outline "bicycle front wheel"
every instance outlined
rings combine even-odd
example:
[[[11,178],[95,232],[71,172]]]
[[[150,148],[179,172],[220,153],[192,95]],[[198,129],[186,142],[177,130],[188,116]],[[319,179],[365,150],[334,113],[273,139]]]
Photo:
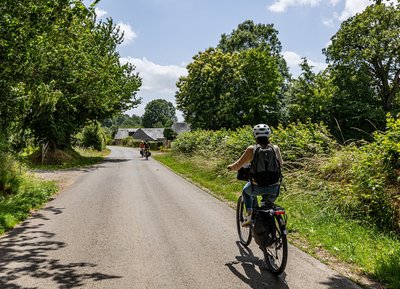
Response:
[[[277,215],[279,216],[275,216],[276,232],[276,241],[271,245],[264,249],[264,257],[267,264],[271,272],[277,275],[283,273],[286,267],[288,255],[288,246],[285,225],[280,225],[283,223],[281,222],[282,216]]]
[[[244,246],[246,247],[250,244],[252,237],[251,227],[249,225],[248,227],[244,227],[241,225],[244,220],[245,204],[244,206],[243,198],[244,197],[240,196],[237,201],[236,216],[237,229],[240,243]]]

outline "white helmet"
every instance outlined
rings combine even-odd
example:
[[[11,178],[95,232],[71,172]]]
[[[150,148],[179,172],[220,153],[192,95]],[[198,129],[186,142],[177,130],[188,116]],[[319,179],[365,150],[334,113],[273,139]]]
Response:
[[[256,139],[260,137],[265,137],[269,138],[272,132],[269,126],[265,124],[257,124],[253,129],[253,134]]]

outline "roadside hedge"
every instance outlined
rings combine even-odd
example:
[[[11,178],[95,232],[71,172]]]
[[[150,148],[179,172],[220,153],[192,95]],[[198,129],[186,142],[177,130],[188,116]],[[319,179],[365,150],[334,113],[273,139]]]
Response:
[[[317,202],[321,202],[321,206],[328,206],[340,211],[347,216],[369,225],[375,226],[378,230],[388,232],[394,231],[400,234],[400,198],[398,193],[400,189],[400,121],[389,116],[387,122],[387,130],[383,132],[376,132],[372,143],[354,143],[344,146],[340,146],[323,123],[297,122],[290,124],[285,127],[281,125],[272,129],[271,141],[280,147],[285,164],[284,169],[288,174],[306,176],[301,178],[296,178],[290,181],[318,194]],[[254,144],[251,126],[247,126],[233,130],[224,130],[215,131],[197,130],[179,135],[173,143],[172,147],[174,154],[182,154],[188,157],[203,158],[214,170],[218,174],[224,174],[226,165],[236,160],[250,144]]]

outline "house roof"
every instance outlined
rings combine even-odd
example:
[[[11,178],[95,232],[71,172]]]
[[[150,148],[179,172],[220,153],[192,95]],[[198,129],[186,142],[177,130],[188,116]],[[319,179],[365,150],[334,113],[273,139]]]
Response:
[[[146,140],[146,139],[155,141],[160,140],[165,140],[165,138],[163,134],[164,130],[164,128],[140,128],[134,133],[133,138],[137,139]]]
[[[177,133],[180,134],[180,133],[187,132],[191,130],[191,125],[185,122],[176,122],[174,123],[173,124],[171,128]]]
[[[123,139],[129,137],[127,136],[131,136],[139,129],[137,128],[119,128],[115,136],[114,135],[114,139]]]
[[[154,141],[161,140],[165,140],[163,133],[165,128],[119,128],[114,138],[116,140],[120,140],[131,136],[136,139],[144,140],[148,139]],[[171,128],[178,134],[192,130],[191,129],[190,124],[183,122],[174,122]]]

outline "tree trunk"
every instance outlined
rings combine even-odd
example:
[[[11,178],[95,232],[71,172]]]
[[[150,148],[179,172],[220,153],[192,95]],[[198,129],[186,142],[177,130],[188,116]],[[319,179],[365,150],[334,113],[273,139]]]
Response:
[[[391,89],[390,90],[388,82],[383,88],[382,92],[383,96],[384,106],[385,111],[388,112],[392,111],[393,107],[393,102],[396,95],[400,90],[400,69],[396,74],[393,80],[393,85]]]

